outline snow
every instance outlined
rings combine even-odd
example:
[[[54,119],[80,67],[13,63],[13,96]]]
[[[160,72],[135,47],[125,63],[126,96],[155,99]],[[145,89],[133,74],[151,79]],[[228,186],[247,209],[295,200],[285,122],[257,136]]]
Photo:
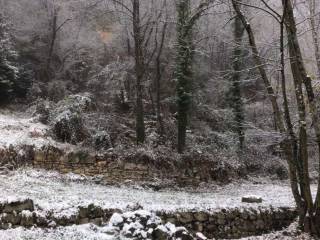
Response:
[[[201,240],[205,240],[208,238],[206,237],[201,233],[199,231],[197,234],[196,232],[196,236]]]
[[[86,225],[62,227],[59,227],[55,229],[50,229],[32,228],[30,229],[20,228],[5,230],[0,230],[0,240],[27,240],[25,239],[32,240],[84,240],[82,239],[91,240],[110,240],[115,238],[110,235],[106,234],[102,232],[102,228],[99,228],[91,224],[86,224]]]
[[[124,220],[121,215],[122,214],[117,213],[114,213],[110,219],[110,224],[115,226],[118,225],[124,221]]]
[[[128,205],[140,204],[144,209],[138,210],[141,215],[146,214],[145,210],[150,211],[165,211],[169,212],[176,211],[192,210],[205,211],[214,211],[222,208],[249,207],[267,207],[271,205],[275,208],[280,207],[293,207],[294,203],[289,186],[283,183],[276,183],[254,184],[249,183],[241,184],[232,184],[215,189],[209,189],[205,192],[186,192],[169,190],[161,191],[155,191],[147,189],[137,189],[130,187],[103,186],[90,181],[82,181],[82,176],[72,175],[62,175],[57,172],[25,168],[14,171],[7,175],[3,175],[0,179],[0,190],[2,194],[0,201],[7,201],[8,198],[13,199],[29,198],[33,200],[38,208],[53,212],[60,216],[69,216],[76,213],[78,206],[87,206],[92,203],[106,209],[108,208],[126,210]],[[242,195],[258,195],[265,200],[261,203],[256,203],[250,204],[241,202]],[[312,186],[313,192],[316,192],[316,186]]]
[[[67,147],[67,144],[60,144],[55,141],[51,138],[47,136],[48,126],[45,125],[38,122],[35,118],[31,117],[18,115],[18,114],[6,111],[0,111],[0,147],[4,148],[8,148],[11,146],[21,146],[28,145],[40,148],[45,145],[50,145],[63,147]]]
[[[138,203],[143,206],[145,210],[161,211],[162,210],[171,211],[187,209],[193,209],[206,210],[231,207],[250,206],[266,206],[273,205],[274,207],[293,206],[293,202],[289,186],[284,184],[280,185],[271,184],[256,185],[252,184],[234,185],[229,185],[211,192],[192,193],[175,191],[156,191],[140,189],[135,189],[126,187],[103,186],[88,182],[89,183],[74,181],[74,178],[70,179],[55,172],[49,172],[42,170],[35,170],[27,168],[18,170],[9,175],[3,176],[0,180],[0,188],[3,196],[7,196],[21,198],[31,198],[44,209],[66,209],[90,204],[91,203],[107,208],[114,208],[125,209],[128,204]],[[241,197],[244,195],[259,195],[266,200],[261,204],[251,204],[241,203]],[[139,212],[143,214],[143,210]]]

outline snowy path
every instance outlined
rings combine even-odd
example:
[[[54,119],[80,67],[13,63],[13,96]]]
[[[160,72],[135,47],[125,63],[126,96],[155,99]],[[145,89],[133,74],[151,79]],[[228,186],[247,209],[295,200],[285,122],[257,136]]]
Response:
[[[104,186],[88,182],[84,182],[78,181],[80,177],[76,175],[61,175],[56,172],[49,172],[42,170],[22,169],[7,175],[0,176],[0,189],[3,199],[15,197],[28,197],[32,199],[42,208],[47,210],[52,209],[63,214],[76,210],[77,206],[84,206],[93,203],[104,208],[116,208],[123,209],[129,204],[140,203],[146,210],[164,210],[168,211],[189,209],[206,210],[224,208],[241,207],[250,206],[241,202],[241,197],[245,195],[256,195],[261,196],[264,200],[262,204],[249,204],[252,206],[270,206],[277,207],[294,206],[289,187],[285,185],[266,184],[260,185],[249,184],[237,185],[228,185],[216,190],[199,193],[193,193],[174,191],[156,191],[123,187]]]

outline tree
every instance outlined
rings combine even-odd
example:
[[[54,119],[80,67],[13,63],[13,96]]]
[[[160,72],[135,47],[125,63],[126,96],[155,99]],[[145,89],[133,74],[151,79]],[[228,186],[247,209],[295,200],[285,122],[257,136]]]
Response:
[[[1,14],[0,19],[0,101],[8,100],[12,95],[14,83],[18,80],[19,76],[19,70],[15,63],[17,56],[17,52],[16,52],[12,43],[12,38],[10,32],[9,24]]]
[[[143,45],[143,41],[141,29],[140,18],[140,0],[133,0],[132,17],[133,15],[133,31],[135,46],[135,63],[136,85],[136,133],[137,143],[143,143],[145,140],[145,135],[144,114],[143,107],[142,82],[144,75],[145,70],[144,67]]]
[[[319,150],[320,152],[320,129],[317,108],[314,99],[313,87],[310,78],[306,73],[301,51],[297,35],[297,31],[292,4],[290,0],[282,0],[283,10],[282,16],[269,6],[265,0],[260,1],[268,8],[263,10],[274,17],[280,25],[280,44],[281,60],[282,92],[284,103],[284,120],[280,110],[275,93],[266,73],[255,41],[255,37],[250,24],[239,7],[239,1],[232,0],[232,4],[248,34],[250,44],[254,57],[272,104],[278,130],[287,137],[282,144],[282,147],[289,166],[289,174],[292,192],[298,209],[300,226],[304,228],[305,231],[320,235],[319,229],[320,219],[320,178],[319,180],[317,196],[314,202],[312,198],[308,165],[309,158],[308,153],[307,116],[304,92],[304,87],[305,89],[309,103],[310,115],[312,119]],[[290,116],[286,91],[286,82],[284,69],[285,65],[284,56],[284,29],[286,29],[288,41],[288,46],[296,100],[299,120],[299,126],[297,136],[294,133]]]
[[[310,14],[309,21],[311,29],[312,37],[315,50],[314,52],[316,60],[317,68],[318,78],[320,78],[320,45],[316,24],[316,1],[314,0],[309,0],[308,2]]]
[[[316,106],[315,97],[311,80],[307,73],[303,60],[301,49],[299,44],[296,25],[293,8],[292,4],[290,0],[283,0],[282,2],[284,10],[287,12],[285,16],[285,24],[287,35],[290,60],[292,74],[296,91],[297,104],[299,109],[299,126],[300,148],[299,153],[301,160],[302,169],[298,169],[303,177],[303,183],[301,191],[302,204],[299,208],[303,208],[303,215],[300,216],[300,221],[306,231],[315,233],[320,237],[320,231],[319,227],[320,223],[320,174],[319,172],[318,192],[315,201],[313,202],[310,185],[310,180],[308,164],[307,128],[306,119],[306,108],[304,100],[305,98],[303,90],[304,85],[309,105],[309,111],[313,125],[319,152],[320,154],[320,132],[319,113]]]
[[[242,52],[242,42],[244,31],[242,23],[240,18],[237,15],[234,20],[234,36],[235,46],[233,52],[233,75],[231,79],[231,105],[233,109],[234,115],[235,126],[239,141],[239,145],[240,149],[244,148],[245,133],[244,132],[244,114],[243,103],[241,93],[241,77],[242,57],[243,53]]]
[[[192,100],[192,68],[194,51],[193,40],[193,28],[196,22],[207,8],[212,1],[202,1],[194,11],[192,11],[191,6],[190,0],[178,0],[177,5],[177,45],[176,68],[175,77],[177,81],[177,95],[178,117],[178,152],[181,153],[184,151],[186,144],[186,133],[188,122],[188,116]]]
[[[141,0],[132,0],[132,8],[123,1],[113,0],[111,1],[123,8],[118,12],[125,13],[125,15],[132,24],[132,33],[134,44],[134,49],[133,54],[135,61],[135,77],[136,81],[135,85],[136,91],[136,104],[135,108],[136,120],[136,140],[137,144],[144,143],[145,139],[144,107],[143,106],[143,82],[145,79],[148,68],[156,55],[157,61],[159,60],[162,53],[163,44],[166,28],[163,28],[163,34],[159,49],[157,38],[158,32],[158,28],[157,23],[161,17],[162,13],[162,9],[158,9],[159,4],[163,8],[167,5],[165,0],[163,6],[160,1],[156,3],[155,1],[143,2],[145,7],[149,6],[152,11],[149,11],[142,8]],[[127,37],[128,52],[131,53],[131,46],[129,37]],[[154,46],[152,45],[150,40],[154,36],[156,40]],[[160,82],[161,76],[158,75],[159,80]],[[144,9],[146,12],[141,13]]]

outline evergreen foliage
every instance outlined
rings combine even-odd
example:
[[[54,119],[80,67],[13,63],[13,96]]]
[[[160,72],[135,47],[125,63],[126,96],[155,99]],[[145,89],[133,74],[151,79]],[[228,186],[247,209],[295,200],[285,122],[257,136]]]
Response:
[[[10,24],[5,20],[4,16],[0,15],[0,102],[6,102],[16,97],[25,97],[27,92],[31,85],[32,73],[27,67],[19,64],[18,61],[18,54],[14,47],[13,39],[10,33]]]

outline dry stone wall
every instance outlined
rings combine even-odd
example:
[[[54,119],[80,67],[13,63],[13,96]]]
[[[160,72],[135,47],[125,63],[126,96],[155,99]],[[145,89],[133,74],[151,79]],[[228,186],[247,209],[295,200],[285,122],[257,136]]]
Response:
[[[178,226],[182,226],[191,231],[200,232],[210,238],[214,238],[218,239],[225,238],[238,238],[263,234],[274,230],[278,230],[289,225],[295,218],[297,214],[294,209],[286,208],[275,209],[271,208],[261,208],[259,209],[250,208],[246,209],[223,209],[213,212],[198,212],[194,211],[184,212],[174,212],[170,213],[162,212],[155,213],[161,218],[164,223],[170,222]],[[50,212],[35,211],[33,201],[29,199],[17,200],[0,204],[0,229],[6,229],[19,226],[28,227],[37,226],[35,227],[49,228],[59,226],[66,226],[76,224],[83,224],[92,223],[97,225],[101,225],[108,222],[113,213],[122,211],[117,209],[103,209],[92,204],[88,206],[79,207],[77,213],[69,216],[57,216]]]
[[[296,211],[292,209],[288,208],[272,209],[274,208],[261,208],[257,209],[251,208],[246,209],[224,209],[212,213],[200,212],[178,212],[170,214],[164,213],[159,213],[164,221],[170,222],[178,226],[183,226],[196,232],[201,232],[206,236],[210,238],[239,238],[263,234],[275,230],[279,230],[291,224],[296,217]]]
[[[181,186],[193,185],[197,185],[201,182],[215,181],[224,182],[228,182],[230,175],[225,170],[215,168],[213,163],[208,160],[190,160],[182,163],[176,162],[169,165],[155,164],[148,160],[146,156],[133,157],[125,159],[112,153],[107,153],[103,155],[95,154],[84,151],[73,151],[66,153],[59,149],[51,146],[46,146],[41,149],[35,150],[31,161],[34,167],[52,170],[57,170],[63,173],[72,172],[78,174],[83,174],[91,176],[102,175],[105,181],[112,183],[120,183],[129,180],[141,182],[151,182],[157,179],[171,180]]]

